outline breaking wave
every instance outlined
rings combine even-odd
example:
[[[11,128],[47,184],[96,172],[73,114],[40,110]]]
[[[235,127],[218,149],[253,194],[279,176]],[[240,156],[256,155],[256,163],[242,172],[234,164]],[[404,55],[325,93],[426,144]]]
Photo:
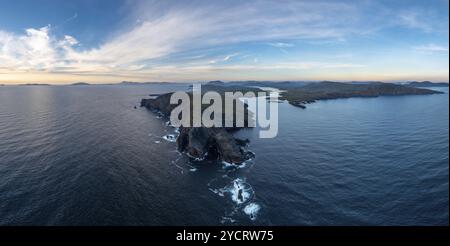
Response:
[[[173,134],[168,134],[162,137],[162,138],[167,141],[170,142],[176,142],[177,139],[177,135]]]
[[[258,204],[254,203],[249,203],[248,205],[244,207],[243,212],[247,215],[248,215],[251,220],[256,220],[258,214],[261,208],[262,207]]]

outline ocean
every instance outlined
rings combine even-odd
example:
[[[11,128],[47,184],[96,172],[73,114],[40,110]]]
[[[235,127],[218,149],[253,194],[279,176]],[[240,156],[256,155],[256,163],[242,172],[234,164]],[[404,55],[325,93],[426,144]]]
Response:
[[[250,140],[249,148],[256,156],[239,168],[219,162],[196,162],[179,153],[171,137],[176,131],[161,118],[138,104],[150,94],[188,89],[186,84],[157,84],[151,85],[33,86],[0,86],[0,225],[449,225],[449,103],[448,88],[431,88],[441,90],[446,94],[368,98],[355,98],[319,101],[301,109],[285,103],[279,103],[279,135],[272,139],[259,139],[257,129],[240,130],[236,135]],[[237,190],[242,190],[242,197],[238,198]]]

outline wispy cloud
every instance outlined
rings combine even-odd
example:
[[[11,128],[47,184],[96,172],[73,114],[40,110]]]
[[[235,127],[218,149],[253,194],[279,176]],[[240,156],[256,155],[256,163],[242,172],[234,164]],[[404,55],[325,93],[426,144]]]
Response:
[[[266,44],[268,44],[268,45],[278,48],[285,48],[294,47],[295,45],[291,43],[277,42],[270,42]]]
[[[432,8],[433,4],[427,4],[423,6],[419,7],[409,7],[402,9],[397,10],[395,21],[398,25],[412,29],[420,30],[424,33],[439,33],[448,35],[449,22],[448,21],[448,0],[447,2],[447,6],[442,8],[447,9],[447,13],[441,11],[443,10],[436,7]]]
[[[434,28],[428,23],[422,19],[427,17],[423,15],[424,14],[414,11],[408,11],[400,14],[399,17],[401,24],[402,24],[410,28],[415,28],[420,29],[427,32],[431,32]]]
[[[74,15],[68,18],[61,23],[54,27],[57,28],[62,27],[64,25],[77,19],[78,17],[78,13],[74,13]]]
[[[420,52],[435,53],[448,53],[449,51],[449,47],[437,45],[435,44],[426,44],[428,45],[417,46],[413,48],[415,50]]]
[[[234,54],[232,54],[225,56],[223,60],[225,61],[229,61],[231,58],[236,56],[240,54],[236,53]]]

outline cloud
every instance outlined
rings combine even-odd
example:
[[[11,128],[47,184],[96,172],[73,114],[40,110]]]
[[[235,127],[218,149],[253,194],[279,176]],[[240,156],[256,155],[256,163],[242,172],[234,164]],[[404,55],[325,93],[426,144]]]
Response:
[[[49,34],[50,30],[50,26],[46,26],[38,29],[30,28],[25,30],[25,34],[19,36],[9,33],[0,31],[0,61],[2,62],[2,66],[20,69],[34,69],[39,70],[51,68],[55,64],[57,63],[57,53],[56,49],[59,48]]]
[[[164,8],[156,15],[145,13],[138,17],[140,21],[130,28],[123,30],[96,48],[80,50],[73,47],[80,43],[74,37],[66,36],[60,41],[50,36],[51,27],[46,27],[39,29],[27,29],[26,35],[18,36],[13,35],[14,43],[23,47],[13,52],[2,52],[2,57],[6,56],[19,61],[28,60],[27,64],[13,64],[23,68],[33,68],[27,65],[37,64],[40,68],[63,67],[86,66],[125,67],[151,60],[162,58],[173,54],[191,49],[196,49],[247,42],[269,40],[280,38],[336,38],[344,35],[345,30],[340,30],[335,24],[349,20],[341,17],[333,10],[340,9],[344,11],[355,11],[350,5],[331,3],[324,3],[314,4],[307,2],[290,1],[289,6],[268,1],[256,1],[249,3],[243,3],[236,5],[231,4],[224,6],[202,2],[201,8],[196,5],[174,4]],[[155,2],[145,1],[142,6],[136,6],[136,9],[154,9]],[[278,47],[291,47],[289,43],[270,43]],[[30,47],[35,51],[32,57],[26,57]],[[42,46],[38,49],[33,49],[31,42]],[[222,61],[227,61],[235,55],[225,57]],[[76,14],[68,20],[78,18]],[[35,39],[35,41],[25,41]]]
[[[240,54],[237,53],[236,54],[226,55],[228,56],[224,57],[223,61],[229,61],[231,58],[236,56]]]
[[[316,61],[303,61],[301,62],[289,62],[273,64],[268,64],[259,66],[255,66],[251,68],[253,69],[268,70],[283,70],[287,69],[292,70],[300,70],[321,69],[333,69],[340,68],[344,69],[359,68],[363,68],[367,66],[361,64],[343,63],[318,62]]]
[[[199,5],[193,4],[189,5],[177,2],[177,4],[161,6],[162,3],[158,3],[146,1],[135,9],[142,10],[154,10],[156,5],[162,10],[157,13],[151,12],[139,13],[137,18],[141,21],[138,25],[115,36],[97,49],[76,54],[70,58],[83,62],[89,61],[107,63],[112,63],[125,65],[136,62],[161,58],[175,53],[193,49],[198,49],[249,42],[269,40],[281,38],[305,38],[309,39],[322,38],[337,38],[343,36],[345,31],[335,27],[336,23],[349,21],[332,11],[338,9],[354,11],[351,6],[342,4],[330,3],[312,4],[308,2],[289,1],[290,6],[267,1],[254,1],[250,3],[230,4],[225,6],[203,2]],[[279,46],[289,46],[289,44],[273,43]]]
[[[314,61],[300,61],[298,62],[270,63],[262,64],[224,64],[218,65],[214,64],[196,65],[193,66],[189,65],[186,66],[182,65],[173,65],[159,66],[148,69],[141,70],[141,75],[148,74],[148,75],[156,73],[159,74],[170,74],[174,75],[178,74],[182,74],[182,76],[189,76],[195,74],[208,74],[213,76],[214,72],[223,71],[231,72],[231,74],[237,75],[242,72],[247,71],[272,71],[295,70],[305,70],[338,69],[355,69],[367,67],[361,64],[343,63],[322,62]]]
[[[61,27],[66,24],[77,19],[78,17],[78,13],[75,13],[74,15],[68,18],[58,25],[54,27],[56,28],[54,29]]]
[[[434,44],[428,44],[426,45],[425,45],[414,47],[414,50],[421,52],[430,53],[437,53],[435,52],[442,53],[448,53],[449,51],[448,45],[447,47]]]
[[[220,62],[225,62],[229,61],[234,57],[238,56],[239,54],[240,53],[236,53],[228,55],[227,55],[222,58],[214,59],[209,61],[209,64],[216,64]]]
[[[289,43],[278,42],[272,43],[274,42],[270,42],[266,44],[268,44],[268,45],[278,48],[286,48],[293,47],[296,45]]]
[[[406,11],[408,12],[404,12],[399,15],[400,24],[404,25],[410,28],[413,28],[420,29],[426,32],[432,32],[433,30],[433,26],[428,23],[427,21],[423,20],[424,15],[425,14],[414,11]]]

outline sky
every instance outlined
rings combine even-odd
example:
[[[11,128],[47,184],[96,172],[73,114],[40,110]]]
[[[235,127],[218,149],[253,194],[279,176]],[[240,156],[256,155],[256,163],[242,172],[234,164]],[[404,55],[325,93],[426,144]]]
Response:
[[[0,0],[0,84],[29,83],[43,83],[64,84],[77,82],[108,83],[124,81],[149,82],[175,81],[180,82],[219,80],[229,81],[244,80],[270,80],[279,81],[292,80],[315,81],[325,80],[346,81],[399,81],[426,80],[449,82],[449,0],[347,0],[287,0],[211,1],[83,0],[66,1],[56,0]]]

